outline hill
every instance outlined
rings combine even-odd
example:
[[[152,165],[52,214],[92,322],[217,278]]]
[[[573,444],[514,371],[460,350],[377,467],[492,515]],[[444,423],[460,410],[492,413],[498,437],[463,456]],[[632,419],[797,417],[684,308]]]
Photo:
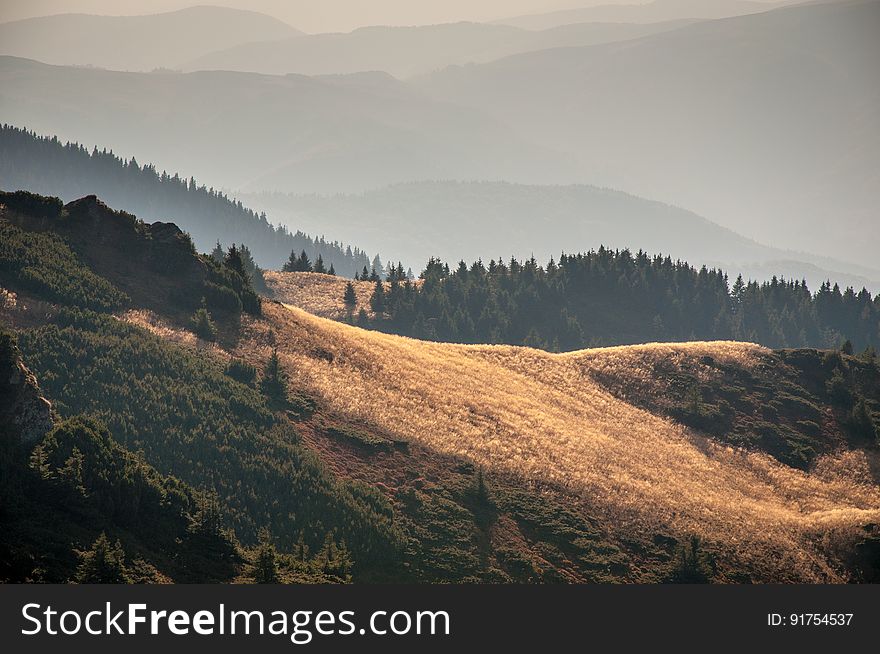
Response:
[[[168,68],[211,51],[253,41],[279,39],[294,36],[301,33],[277,19],[256,12],[210,6],[196,6],[176,11],[138,16],[105,16],[82,14],[61,14],[0,23],[0,54],[18,56],[61,65],[91,66],[117,70],[147,71],[159,68]]]
[[[501,20],[497,23],[533,30],[540,30],[574,23],[593,22],[604,22],[646,24],[679,19],[716,19],[767,11],[787,2],[759,2],[744,0],[653,0],[648,2],[634,2],[630,4],[598,4],[593,6],[535,14],[529,14]]]
[[[462,263],[454,267],[432,258],[416,282],[410,281],[396,265],[385,283],[356,282],[354,304],[344,306],[345,283],[330,276],[272,272],[266,279],[276,298],[326,317],[356,322],[360,326],[435,341],[522,344],[554,351],[579,349],[587,346],[726,339],[755,342],[771,347],[841,347],[861,351],[879,347],[880,296],[825,282],[814,293],[802,281],[774,278],[762,283],[737,278],[732,284],[723,270],[694,267],[667,257],[623,250],[600,249],[578,254],[565,254],[541,266],[535,259]]]
[[[72,141],[107,144],[126,159],[134,155],[160,169],[186,171],[199,179],[209,179],[216,188],[318,192],[362,190],[399,181],[442,178],[518,179],[527,171],[540,171],[541,182],[557,179],[567,170],[567,158],[531,145],[509,129],[477,111],[439,102],[383,73],[314,78],[297,75],[275,76],[220,71],[187,73],[125,73],[82,68],[50,66],[18,58],[0,57],[0,109],[6,122]]]
[[[264,213],[257,213],[219,191],[197,184],[195,179],[158,171],[154,165],[138,163],[135,159],[125,160],[104,149],[100,151],[95,146],[91,152],[78,143],[62,143],[56,138],[41,137],[32,132],[3,124],[0,128],[0,189],[30,191],[71,201],[89,194],[98,194],[112,205],[153,221],[166,220],[173,215],[176,224],[189,233],[198,249],[204,252],[212,250],[218,240],[225,248],[234,243],[246,245],[260,266],[279,269],[292,252],[306,251],[313,262],[319,255],[341,275],[352,276],[371,261],[358,247],[345,246],[337,241],[329,242],[322,237],[313,238],[299,230],[294,232],[272,225]]]
[[[361,28],[348,33],[314,34],[273,41],[252,42],[211,53],[181,64],[183,70],[227,70],[279,74],[296,73],[308,75],[345,74],[367,71],[383,71],[399,78],[427,73],[447,66],[489,61],[513,54],[554,47],[580,46],[625,40],[680,27],[686,20],[649,24],[589,23],[572,25],[536,32],[500,25],[464,23],[402,27],[375,26]]]
[[[253,333],[243,340],[238,353],[255,361],[267,355],[261,343],[268,328],[283,337],[277,341],[284,366],[320,403],[364,429],[483,466],[489,479],[512,478],[537,488],[546,485],[573,496],[573,506],[586,507],[600,524],[615,524],[616,536],[668,531],[678,536],[696,532],[750,569],[785,578],[832,579],[837,574],[810,544],[817,532],[858,539],[862,525],[877,520],[880,500],[875,483],[841,471],[867,454],[825,455],[809,473],[793,469],[756,450],[747,452],[731,448],[661,416],[641,409],[611,392],[597,380],[604,372],[630,379],[653,377],[659,364],[686,376],[714,378],[722,369],[763,376],[765,367],[782,368],[780,356],[752,345],[728,343],[652,346],[555,355],[519,348],[431,344],[362,330],[312,316],[300,310],[273,304],[267,307],[266,324],[252,324]],[[411,483],[398,478],[395,494],[402,502]]]
[[[78,416],[60,421],[21,356],[13,335],[0,329],[0,443],[0,496],[3,508],[0,512],[0,581],[57,583],[75,580],[81,583],[162,583],[193,580],[230,581],[242,560],[236,544],[209,522],[211,507],[206,498],[181,481],[161,475],[140,457],[114,442],[105,426],[91,418]],[[104,557],[103,565],[90,563],[96,555]],[[117,541],[106,541],[107,532]]]
[[[84,230],[88,246],[64,231],[64,221],[45,217],[55,201],[18,195],[17,224],[37,223],[43,230],[19,230],[0,267],[0,323],[16,330],[23,358],[63,420],[89,413],[105,423],[101,448],[134,450],[159,473],[216,496],[218,521],[248,547],[241,555],[246,563],[266,551],[292,579],[448,582],[655,582],[664,580],[812,582],[877,581],[876,524],[880,517],[876,433],[880,380],[876,359],[812,350],[771,351],[751,344],[727,342],[655,345],[555,354],[517,347],[431,343],[359,329],[265,299],[260,314],[240,314],[234,328],[214,345],[198,339],[158,302],[153,309],[136,306],[88,310],[74,294],[52,295],[60,285],[78,290],[103,279],[105,294],[128,281],[136,268],[145,281],[157,273],[135,258],[128,269],[100,265],[89,255],[101,248],[109,261],[118,241]],[[31,540],[18,524],[2,535],[40,566],[49,540]],[[699,535],[697,570],[677,565],[681,549]],[[198,296],[199,279],[181,275],[176,286],[182,295]],[[46,445],[46,463],[69,460],[69,450]],[[110,212],[91,212],[94,223],[121,221]],[[126,533],[105,522],[110,541]],[[33,270],[43,284],[31,284],[24,270]],[[54,265],[64,265],[65,275],[49,275]],[[192,575],[209,580],[201,563]],[[70,253],[56,264],[62,245]]]
[[[832,259],[765,246],[684,209],[613,190],[584,185],[540,186],[492,182],[475,183],[423,181],[371,190],[360,194],[292,195],[273,193],[242,194],[243,199],[289,225],[314,232],[328,226],[370,249],[394,254],[417,270],[432,256],[448,261],[535,256],[540,262],[559,255],[561,250],[582,251],[601,246],[661,253],[699,265],[724,268],[734,279],[741,272],[746,279],[768,280],[773,276],[806,280],[814,290],[829,278],[843,285],[880,292],[880,270]]]
[[[628,42],[577,48],[559,48],[523,54],[480,65],[449,68],[424,78],[419,86],[436,98],[482,110],[537,144],[574,154],[581,175],[592,183],[687,207],[726,227],[766,243],[815,252],[869,266],[877,259],[871,235],[875,231],[880,148],[876,124],[880,102],[880,85],[874,72],[880,56],[875,26],[880,20],[880,4],[875,0],[854,0],[793,6],[745,16],[703,22]]]

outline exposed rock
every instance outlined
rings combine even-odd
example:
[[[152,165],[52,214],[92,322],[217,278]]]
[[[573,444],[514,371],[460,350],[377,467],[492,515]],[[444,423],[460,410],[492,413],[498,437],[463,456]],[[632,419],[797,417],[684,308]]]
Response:
[[[0,360],[0,422],[10,428],[13,436],[17,435],[21,443],[30,444],[40,440],[53,426],[53,415],[51,403],[42,396],[35,377],[22,362],[17,348],[8,336],[0,334]]]

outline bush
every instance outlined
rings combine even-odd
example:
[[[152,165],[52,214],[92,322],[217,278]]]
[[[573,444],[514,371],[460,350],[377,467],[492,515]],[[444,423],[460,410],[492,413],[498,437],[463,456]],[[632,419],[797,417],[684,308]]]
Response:
[[[246,385],[253,387],[256,380],[257,371],[255,367],[239,359],[232,358],[228,363],[224,372],[228,376],[237,381]]]
[[[202,305],[191,318],[192,331],[201,339],[212,342],[216,340],[217,336],[217,328],[211,317],[206,307],[204,298],[202,299]]]

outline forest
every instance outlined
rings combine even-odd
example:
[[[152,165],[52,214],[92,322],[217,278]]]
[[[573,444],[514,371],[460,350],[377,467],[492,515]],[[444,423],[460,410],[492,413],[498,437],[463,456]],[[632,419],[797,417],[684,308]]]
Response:
[[[160,171],[150,164],[141,165],[133,158],[126,160],[107,150],[88,149],[79,143],[63,143],[55,137],[44,137],[27,130],[4,124],[0,127],[0,179],[5,190],[23,189],[70,200],[94,193],[112,206],[125,209],[146,220],[172,220],[191,235],[199,251],[208,251],[218,239],[225,248],[235,242],[249,247],[258,265],[279,269],[291,250],[306,252],[313,262],[319,255],[341,275],[350,276],[372,261],[361,249],[319,237],[315,238],[299,231],[292,233],[284,227],[271,224],[264,213],[257,213],[220,191],[198,184],[195,179]]]
[[[811,347],[830,348],[845,346],[859,351],[880,346],[880,297],[827,282],[813,293],[804,281],[776,278],[760,282],[739,277],[732,282],[722,270],[695,267],[669,257],[602,248],[582,254],[566,254],[541,266],[535,259],[462,263],[453,269],[438,259],[430,259],[417,284],[409,279],[401,266],[390,268],[385,284],[372,275],[364,277],[375,284],[368,308],[347,303],[349,319],[358,325],[427,340],[470,343],[501,343],[564,351],[589,347],[654,342],[710,340],[738,340],[758,343],[773,348]]]

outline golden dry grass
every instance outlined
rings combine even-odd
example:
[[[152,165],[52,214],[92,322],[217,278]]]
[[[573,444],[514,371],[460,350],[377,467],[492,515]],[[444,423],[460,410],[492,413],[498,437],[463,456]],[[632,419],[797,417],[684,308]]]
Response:
[[[656,528],[681,534],[696,533],[734,547],[742,558],[760,557],[764,566],[771,551],[781,570],[797,570],[796,577],[813,580],[840,579],[817,552],[819,540],[851,538],[860,524],[880,521],[880,490],[865,476],[851,473],[865,466],[859,453],[823,460],[811,474],[792,469],[763,454],[741,451],[708,440],[671,421],[639,409],[611,395],[593,379],[593,373],[610,367],[634,376],[650,374],[650,359],[704,355],[749,366],[761,349],[753,345],[733,343],[666,344],[592,350],[557,355],[526,348],[503,346],[467,346],[424,342],[360,329],[316,317],[297,308],[265,303],[265,321],[249,321],[239,354],[255,360],[264,360],[273,337],[285,367],[295,382],[339,414],[444,452],[472,460],[497,472],[557,484],[584,498],[621,528],[649,535]]]
[[[343,298],[347,282],[352,281],[358,300],[355,315],[362,307],[371,318],[373,314],[370,308],[369,301],[375,285],[368,281],[356,281],[341,277],[315,273],[294,273],[271,271],[265,271],[264,275],[267,285],[279,301],[301,308],[314,315],[337,320],[347,316]]]

